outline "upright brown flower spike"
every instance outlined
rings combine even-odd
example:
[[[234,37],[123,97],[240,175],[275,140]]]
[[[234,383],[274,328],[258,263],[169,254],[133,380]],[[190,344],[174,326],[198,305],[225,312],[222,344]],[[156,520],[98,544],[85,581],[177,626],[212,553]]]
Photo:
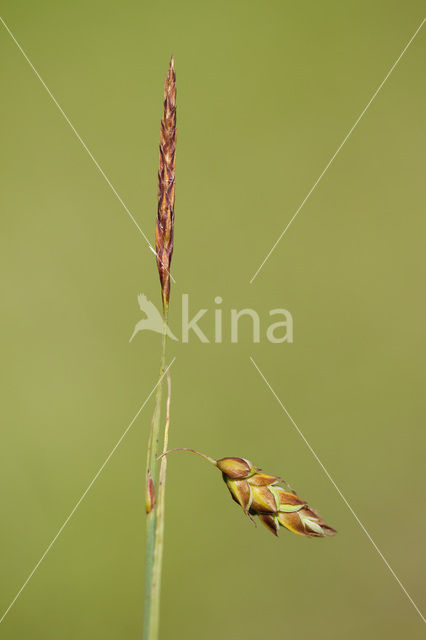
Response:
[[[170,295],[170,269],[173,250],[174,232],[175,175],[176,129],[176,77],[174,67],[174,57],[170,61],[168,72],[165,80],[164,97],[164,112],[161,124],[160,155],[158,177],[158,209],[156,225],[156,247],[157,265],[159,273],[162,291],[163,312],[166,316]]]

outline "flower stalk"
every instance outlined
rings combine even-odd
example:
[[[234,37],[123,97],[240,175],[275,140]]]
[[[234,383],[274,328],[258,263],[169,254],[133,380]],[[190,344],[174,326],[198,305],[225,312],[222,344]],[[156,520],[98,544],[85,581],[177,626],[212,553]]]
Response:
[[[175,164],[176,138],[176,78],[174,68],[174,59],[172,56],[165,81],[163,118],[161,122],[160,155],[158,177],[158,202],[156,226],[156,259],[160,279],[163,310],[163,327],[160,372],[160,381],[157,388],[147,452],[146,485],[146,534],[145,595],[143,640],[157,640],[159,631],[160,591],[164,530],[164,504],[167,462],[165,456],[162,460],[158,471],[158,451],[160,439],[160,413],[162,397],[162,381],[165,371],[165,362],[168,312],[170,296],[170,270],[174,241]],[[163,440],[163,452],[167,448],[170,419],[171,382],[169,374],[166,419]]]

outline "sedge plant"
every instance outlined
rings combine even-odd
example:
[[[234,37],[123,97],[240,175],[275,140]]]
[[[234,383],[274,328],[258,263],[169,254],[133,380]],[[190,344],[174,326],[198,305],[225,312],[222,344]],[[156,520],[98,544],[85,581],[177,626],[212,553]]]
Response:
[[[170,270],[174,241],[175,167],[176,139],[176,76],[172,56],[165,82],[164,97],[164,111],[161,123],[160,156],[158,178],[158,207],[156,225],[156,256],[161,288],[163,319],[160,377],[156,393],[147,452],[146,481],[146,550],[145,605],[143,640],[158,640],[162,559],[163,554],[165,490],[167,462],[167,455],[172,451],[188,451],[196,453],[218,469],[233,499],[254,523],[256,517],[276,537],[282,528],[308,538],[321,538],[334,536],[336,531],[325,523],[316,510],[312,509],[281,477],[264,473],[247,459],[239,457],[228,457],[215,459],[191,448],[178,448],[167,450],[170,420],[171,383],[170,374],[167,375],[167,397],[165,426],[161,434],[160,410],[162,399],[162,383],[166,373],[165,364],[167,324],[170,296]],[[162,454],[158,454],[162,434]]]

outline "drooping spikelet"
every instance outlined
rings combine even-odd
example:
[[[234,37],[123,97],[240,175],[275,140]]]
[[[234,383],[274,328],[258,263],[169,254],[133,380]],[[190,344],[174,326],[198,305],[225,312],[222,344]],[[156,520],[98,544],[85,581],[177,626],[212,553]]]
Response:
[[[280,477],[264,473],[249,461],[243,458],[235,457],[227,457],[216,460],[196,450],[189,448],[177,448],[164,452],[161,457],[173,451],[188,451],[198,454],[219,469],[232,497],[243,509],[246,514],[253,520],[253,516],[258,516],[261,521],[276,537],[281,526],[293,532],[306,537],[327,537],[334,536],[337,532],[331,527],[326,525],[318,513],[308,506],[306,502],[298,497],[294,491]],[[280,484],[286,485],[285,490]]]
[[[281,526],[297,534],[309,537],[323,537],[335,535],[336,531],[324,523],[318,513],[308,506],[306,502],[298,497],[292,489],[281,487],[282,482],[279,477],[263,473],[250,462],[242,458],[224,458],[216,461],[216,465],[222,472],[223,478],[233,498],[242,508],[249,517],[258,516],[261,521],[276,537]]]
[[[170,62],[164,90],[164,112],[161,124],[160,155],[158,177],[158,208],[156,226],[156,247],[157,265],[159,273],[162,291],[163,310],[166,315],[170,294],[170,269],[173,250],[174,230],[175,177],[176,127],[176,77],[174,69],[174,58],[172,57]]]

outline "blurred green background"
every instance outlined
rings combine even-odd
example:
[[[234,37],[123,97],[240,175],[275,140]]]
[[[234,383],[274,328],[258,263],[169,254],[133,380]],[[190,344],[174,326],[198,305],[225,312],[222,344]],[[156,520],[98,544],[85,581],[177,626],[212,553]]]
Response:
[[[197,457],[178,453],[169,460],[161,639],[230,638],[249,640],[276,634],[288,637],[330,639],[422,637],[422,620],[251,363],[251,354],[420,609],[424,603],[423,567],[425,512],[422,508],[424,455],[424,214],[424,156],[420,143],[426,94],[422,76],[426,39],[424,27],[253,284],[249,280],[422,20],[423,2],[174,2],[3,1],[2,16],[141,226],[152,240],[156,207],[156,179],[163,82],[171,52],[175,55],[178,84],[178,137],[176,227],[170,326],[180,335],[181,294],[189,293],[190,310],[210,309],[200,325],[212,339],[214,298],[221,295],[226,319],[231,308],[255,308],[262,319],[262,342],[253,345],[249,323],[241,322],[240,343],[231,345],[226,322],[223,344],[169,343],[168,358],[174,357],[171,446],[193,446],[213,456],[240,455],[285,478],[340,532],[335,539],[309,540],[285,533],[275,540],[263,527],[253,528],[231,500],[218,474]],[[160,304],[159,282],[153,257],[141,236],[6,31],[1,25],[1,203],[0,256],[2,275],[2,395],[0,604],[3,613],[156,382],[160,336],[146,332],[127,342],[140,315],[136,295],[141,292]],[[136,639],[141,637],[144,559],[144,469],[151,400],[1,625],[3,639]],[[290,309],[294,320],[294,343],[275,345],[264,340],[269,309]]]

